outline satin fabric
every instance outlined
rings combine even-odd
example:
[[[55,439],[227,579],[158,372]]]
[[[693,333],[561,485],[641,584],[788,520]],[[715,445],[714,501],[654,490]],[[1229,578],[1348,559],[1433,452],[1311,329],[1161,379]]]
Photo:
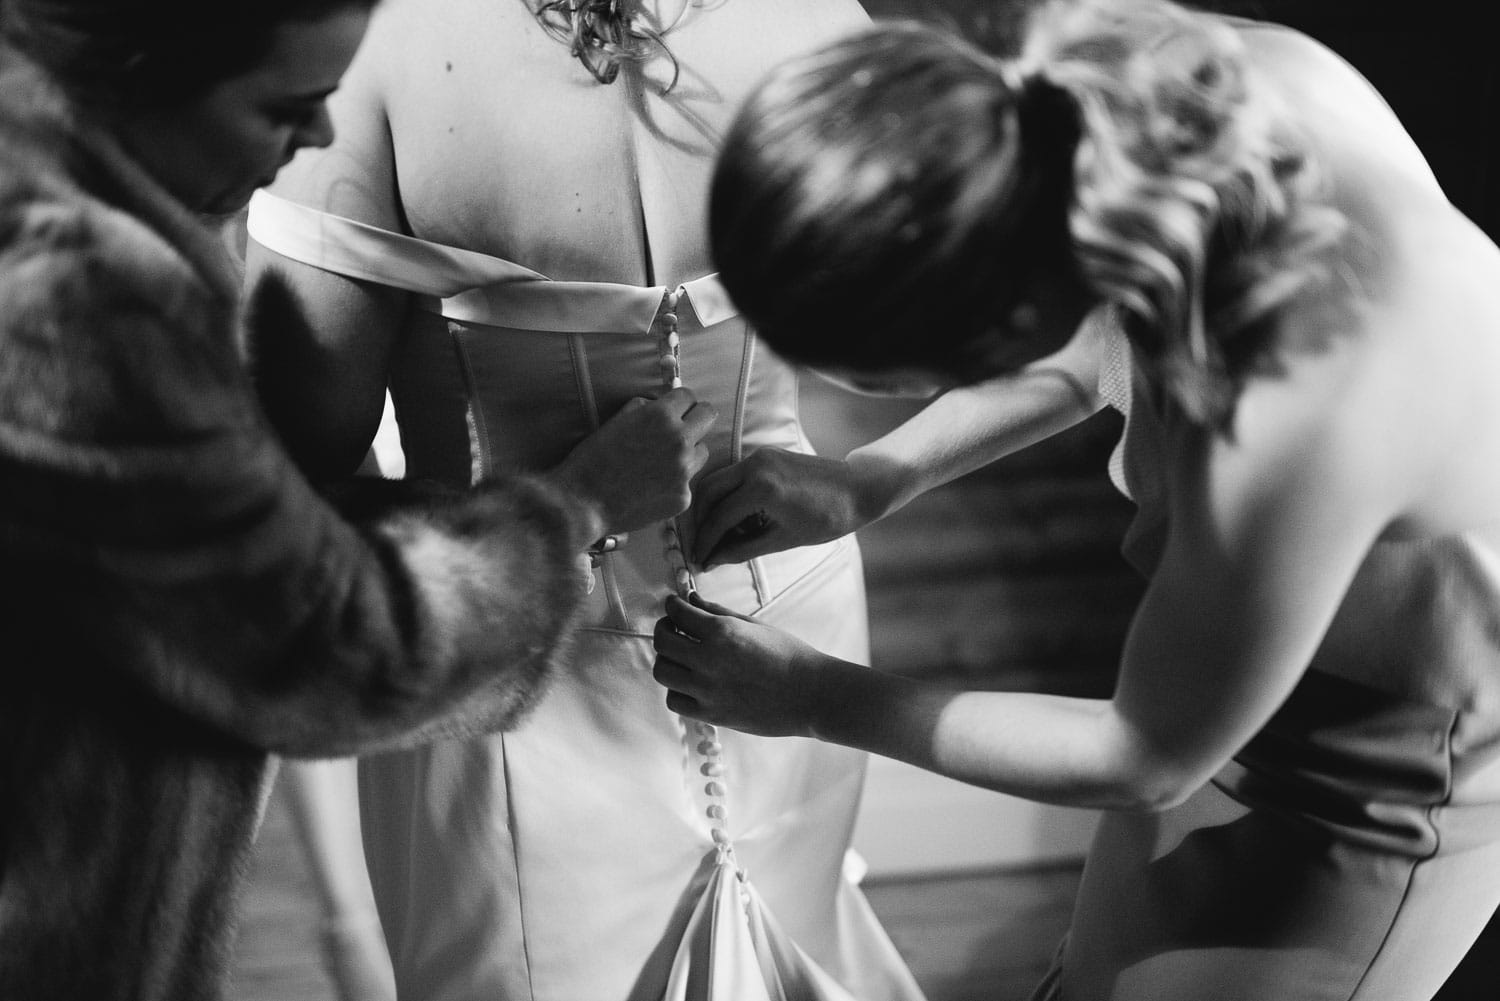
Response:
[[[360,771],[361,812],[374,888],[402,995],[437,1001],[501,998],[537,1001],[656,1001],[667,993],[675,958],[704,894],[723,883],[699,755],[653,679],[651,633],[671,583],[661,536],[638,532],[602,559],[570,662],[534,715],[512,733],[365,760]],[[391,387],[409,474],[460,483],[499,470],[548,468],[630,398],[660,392],[663,315],[676,305],[683,381],[721,414],[707,439],[712,470],[763,446],[809,450],[797,418],[796,374],[757,343],[711,275],[673,289],[550,280],[509,262],[380,230],[260,194],[251,205],[250,235],[276,253],[323,269],[416,292],[422,306],[393,367]],[[723,730],[730,831],[737,861],[786,937],[854,996],[869,1001],[918,1001],[922,995],[860,893],[841,873],[865,774],[863,754],[810,740],[762,739]],[[847,660],[868,659],[864,596],[857,546],[848,539],[695,574],[704,597],[754,615]]]

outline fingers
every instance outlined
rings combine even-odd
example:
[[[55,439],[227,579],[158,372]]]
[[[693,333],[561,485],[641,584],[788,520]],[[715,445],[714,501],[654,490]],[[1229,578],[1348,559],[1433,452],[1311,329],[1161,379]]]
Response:
[[[691,665],[705,655],[706,647],[723,639],[725,626],[731,620],[754,622],[752,618],[715,603],[707,601],[694,591],[689,602],[675,595],[668,595],[665,604],[665,616],[658,621],[653,631],[653,641],[658,653],[685,665]]]
[[[718,411],[712,404],[698,400],[690,389],[679,387],[656,399],[637,397],[628,400],[614,416],[618,417],[645,407],[653,408],[656,414],[643,417],[658,416],[663,423],[654,426],[653,433],[670,432],[673,437],[690,446],[698,444],[718,418]],[[652,423],[645,426],[651,429]]]
[[[687,440],[697,442],[716,421],[718,417],[718,411],[713,405],[705,401],[699,401],[694,393],[686,387],[678,387],[670,390],[661,397],[658,402],[667,407],[669,411],[680,418],[684,426],[684,433]]]
[[[656,399],[662,404],[668,406],[676,416],[683,417],[699,403],[694,392],[686,387],[677,387],[667,391]]]
[[[700,643],[689,634],[685,634],[681,628],[671,617],[669,607],[667,616],[658,620],[653,631],[653,643],[659,658],[668,658],[684,672],[695,656]]]
[[[733,494],[740,486],[743,481],[743,462],[736,462],[705,475],[700,481],[695,489],[695,502],[700,513],[697,528],[700,532],[706,526],[714,508],[725,498]]]
[[[712,455],[708,446],[700,442],[694,448],[689,462],[688,473],[690,479],[703,469]],[[692,497],[689,496],[689,503]]]
[[[687,659],[688,649],[677,642],[685,637],[663,635],[662,625],[668,623],[678,632],[700,641],[711,634],[714,628],[715,616],[713,612],[686,601],[675,595],[668,595],[665,604],[666,617],[659,622],[655,635],[659,650],[670,655],[677,653],[680,659]]]
[[[762,508],[750,506],[748,498],[733,496],[701,515],[695,527],[694,558],[705,567],[713,562],[721,563],[729,562],[724,553],[752,536],[763,534],[768,525]],[[702,501],[700,493],[696,499],[700,505]]]
[[[776,533],[769,531],[748,532],[733,530],[723,537],[704,555],[698,558],[698,562],[705,570],[725,565],[744,563],[757,557],[781,551],[789,547],[783,542],[778,540]]]
[[[702,719],[706,721],[706,715],[704,710],[695,699],[683,693],[673,690],[669,690],[665,700],[666,705],[669,710],[679,715],[695,719]]]
[[[655,660],[652,671],[653,677],[661,686],[677,691],[684,691],[691,686],[691,672],[687,667],[665,655],[659,655]]]
[[[694,718],[703,718],[704,709],[696,696],[696,689],[692,672],[689,668],[666,655],[660,653],[654,662],[652,674],[657,683],[667,689],[666,702],[668,709],[678,714]],[[660,622],[658,628],[659,635],[662,628]]]
[[[689,440],[697,441],[703,437],[718,418],[718,412],[712,405],[706,402],[698,402],[689,409],[683,416],[684,431]]]
[[[693,591],[688,601],[683,603],[700,610],[708,616],[707,622],[711,624],[717,624],[716,620],[724,618],[737,619],[748,622],[755,622],[752,617],[740,613],[720,604],[707,600],[698,591]],[[678,602],[683,600],[677,597]]]
[[[741,487],[741,463],[736,463],[704,475],[695,486],[693,492],[694,521],[692,559],[701,565],[706,565],[708,556],[719,546],[722,538],[737,520],[731,517],[732,508],[726,510],[726,503]]]

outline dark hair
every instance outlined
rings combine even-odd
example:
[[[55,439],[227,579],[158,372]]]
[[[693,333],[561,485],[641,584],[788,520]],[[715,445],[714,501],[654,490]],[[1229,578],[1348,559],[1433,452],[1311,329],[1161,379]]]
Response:
[[[74,97],[84,103],[142,107],[167,106],[250,69],[269,50],[276,29],[284,23],[315,21],[344,9],[371,9],[378,0],[0,0],[0,37],[46,69]]]
[[[1034,13],[1019,60],[1003,64],[951,35],[911,23],[880,25],[780,67],[753,94],[731,128],[714,180],[710,210],[711,246],[729,294],[773,348],[795,361],[870,370],[915,365],[970,379],[990,374],[975,367],[996,348],[996,332],[1028,336],[1011,318],[1047,277],[1074,280],[1117,308],[1165,393],[1195,422],[1224,419],[1247,373],[1269,357],[1268,319],[1288,300],[1329,273],[1327,250],[1343,236],[1343,217],[1315,202],[1317,177],[1269,90],[1256,81],[1235,32],[1222,21],[1161,0],[1057,0]]]
[[[1008,81],[1000,63],[947,33],[914,23],[892,22],[848,37],[778,69],[751,95],[728,132],[713,179],[710,209],[712,251],[727,291],[770,346],[796,362],[868,370],[915,366],[966,376],[983,334],[1014,307],[1037,269],[1068,268],[1066,213],[1072,190],[1070,162],[1077,137],[1077,115],[1068,97],[1041,80]]]

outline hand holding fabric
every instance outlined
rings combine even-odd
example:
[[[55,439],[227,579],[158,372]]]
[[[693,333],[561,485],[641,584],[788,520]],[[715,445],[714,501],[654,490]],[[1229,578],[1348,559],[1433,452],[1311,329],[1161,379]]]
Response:
[[[718,417],[715,407],[699,401],[689,389],[677,388],[656,399],[634,398],[582,442],[554,469],[551,477],[581,500],[593,504],[602,516],[602,533],[621,534],[679,515],[691,501],[690,481],[705,464],[710,453],[701,440]]]
[[[744,561],[762,555],[830,541],[851,533],[875,519],[867,485],[858,479],[848,461],[763,447],[740,462],[706,475],[695,490],[696,525],[693,559],[703,567]]]
[[[812,736],[809,712],[821,667],[840,662],[787,634],[694,595],[689,602],[671,595],[666,602],[666,616],[658,621],[653,636],[658,655],[652,674],[669,691],[665,702],[672,712],[761,736]]]

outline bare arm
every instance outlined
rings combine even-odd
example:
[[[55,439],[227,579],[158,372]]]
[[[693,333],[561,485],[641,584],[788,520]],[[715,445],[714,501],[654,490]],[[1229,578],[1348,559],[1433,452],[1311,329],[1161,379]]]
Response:
[[[1101,331],[1087,323],[1061,351],[1014,374],[944,393],[916,415],[881,438],[853,450],[843,460],[770,449],[759,450],[741,462],[704,477],[695,491],[697,526],[695,559],[706,564],[739,562],[762,554],[839,538],[894,512],[921,494],[1083,421],[1103,407],[1097,391]],[[735,529],[759,511],[768,516],[769,526],[751,535]]]
[[[262,404],[286,447],[304,471],[317,478],[353,472],[366,453],[380,422],[391,358],[399,331],[409,322],[412,296],[399,290],[330,273],[279,256],[252,241],[247,249],[247,282],[251,353]],[[278,177],[274,190],[288,199],[394,231],[402,231],[390,134],[369,53],[362,51],[328,106],[336,125],[336,140],[327,150],[305,150]]]
[[[769,734],[802,734],[865,749],[972,783],[1037,800],[1109,808],[1159,808],[1177,802],[1208,779],[1266,722],[1301,677],[1370,545],[1404,501],[1399,484],[1410,480],[1379,451],[1366,403],[1335,403],[1343,378],[1326,372],[1289,378],[1241,402],[1244,418],[1232,437],[1181,428],[1175,437],[1170,482],[1173,522],[1162,560],[1132,626],[1113,699],[1084,700],[1042,695],[948,690],[888,676],[828,657],[752,621],[673,600],[657,632],[658,675],[675,710],[724,725]]]
[[[324,271],[277,255],[252,241],[247,260],[252,350],[258,390],[274,427],[301,469],[317,481],[345,475],[358,468],[378,428],[398,338],[415,323],[413,296],[398,290]],[[716,410],[680,388],[653,400],[631,400],[551,470],[532,470],[599,512],[603,532],[622,534],[682,512],[689,502],[688,481],[708,459],[701,439],[717,418]],[[372,32],[329,107],[338,137],[328,150],[306,151],[277,178],[275,192],[293,201],[399,233],[403,228],[391,136],[377,70],[380,59],[398,66],[401,60],[382,48],[392,45],[391,32]]]

